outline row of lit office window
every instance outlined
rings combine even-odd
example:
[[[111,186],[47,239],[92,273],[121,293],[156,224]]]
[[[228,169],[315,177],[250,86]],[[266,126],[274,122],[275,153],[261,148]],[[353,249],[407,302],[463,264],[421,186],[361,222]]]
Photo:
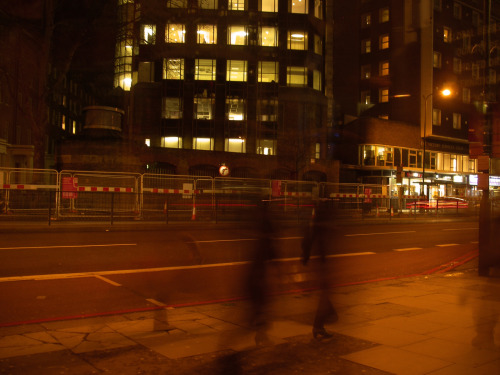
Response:
[[[422,168],[422,158],[423,152],[422,150],[394,147],[375,145],[359,145],[360,165],[365,166],[393,167],[400,166],[411,168]],[[448,172],[476,172],[476,163],[474,159],[470,159],[468,155],[464,155],[430,151],[425,151],[425,169],[430,170]]]
[[[170,80],[183,80],[185,75],[185,60],[180,58],[165,58],[163,66],[163,79]],[[248,74],[248,62],[245,60],[227,60],[226,65],[226,81],[235,81],[246,82]],[[195,64],[194,79],[213,81],[216,79],[216,59],[195,59]],[[279,82],[279,63],[274,61],[258,61],[257,73],[258,82]],[[301,66],[287,66],[287,85],[294,87],[308,87],[308,68]],[[314,90],[322,90],[322,73],[318,70],[312,70],[312,86]]]
[[[245,25],[231,25],[227,27],[227,45],[248,45],[249,26]],[[308,50],[308,32],[300,29],[287,31],[287,48],[293,50]],[[258,36],[258,45],[266,47],[278,47],[278,38],[279,32],[278,27],[272,26],[260,26]],[[165,42],[174,44],[186,42],[186,24],[172,23],[165,26]],[[196,40],[198,44],[217,44],[217,26],[213,24],[202,24],[197,25]],[[156,44],[156,25],[144,24],[141,27],[141,33],[140,44]],[[322,38],[316,34],[314,36],[314,53],[322,55]],[[126,56],[128,51],[123,51],[122,55]],[[129,54],[131,57],[131,49]]]
[[[277,139],[258,139],[255,153],[261,155],[270,155],[268,156],[276,155],[277,143]],[[224,138],[224,152],[247,153],[246,144],[246,139],[242,138]],[[192,150],[199,150],[214,151],[214,138],[210,137],[192,137]],[[161,137],[160,142],[160,147],[166,148],[183,149],[183,141],[182,137],[172,136],[167,137]],[[314,149],[311,154],[311,158],[316,159],[320,159],[321,151],[321,147],[320,143],[314,143]],[[151,138],[145,138],[145,143],[149,148],[151,145]]]

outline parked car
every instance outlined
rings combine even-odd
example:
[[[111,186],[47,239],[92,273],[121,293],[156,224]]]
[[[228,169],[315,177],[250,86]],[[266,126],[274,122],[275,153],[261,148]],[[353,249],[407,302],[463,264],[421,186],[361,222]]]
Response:
[[[469,204],[466,200],[462,198],[450,197],[439,197],[441,198],[427,200],[423,200],[407,203],[406,207],[409,209],[458,209],[465,209],[469,208]]]

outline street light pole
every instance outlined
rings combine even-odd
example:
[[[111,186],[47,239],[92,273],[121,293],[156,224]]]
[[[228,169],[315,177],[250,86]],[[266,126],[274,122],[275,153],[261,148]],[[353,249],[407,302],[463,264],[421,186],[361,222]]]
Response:
[[[422,165],[422,186],[421,197],[425,196],[424,192],[425,180],[425,164],[426,142],[426,135],[427,113],[427,102],[429,98],[433,95],[433,93],[427,94],[429,95],[424,96],[424,125],[423,140],[423,144]]]

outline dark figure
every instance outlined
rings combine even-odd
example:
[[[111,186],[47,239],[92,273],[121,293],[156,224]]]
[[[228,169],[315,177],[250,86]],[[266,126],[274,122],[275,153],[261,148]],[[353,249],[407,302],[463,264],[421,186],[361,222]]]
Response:
[[[302,260],[304,265],[308,264],[312,252],[316,252],[319,257],[318,263],[315,265],[318,285],[320,292],[320,296],[316,313],[313,325],[313,335],[315,339],[320,339],[332,337],[332,335],[325,330],[324,325],[327,321],[335,321],[338,319],[337,314],[330,300],[329,295],[328,269],[326,259],[326,252],[328,244],[333,239],[331,221],[332,216],[328,206],[328,201],[323,201],[318,203],[315,208],[315,215],[311,226],[309,227],[302,244]]]
[[[269,261],[275,257],[275,250],[273,244],[273,226],[269,214],[269,202],[262,201],[257,204],[254,220],[255,228],[258,239],[254,251],[254,255],[248,276],[247,292],[250,299],[251,306],[250,313],[250,322],[256,331],[255,341],[259,346],[270,342],[266,333],[268,326],[266,316],[266,309],[268,305],[269,293]]]

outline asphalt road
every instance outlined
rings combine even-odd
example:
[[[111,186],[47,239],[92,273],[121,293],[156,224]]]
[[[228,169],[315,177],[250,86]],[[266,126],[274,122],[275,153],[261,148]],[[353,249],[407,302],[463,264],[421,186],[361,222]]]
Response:
[[[221,225],[193,226],[186,225],[157,228],[95,228],[40,231],[16,231],[0,233],[0,326],[60,319],[153,309],[167,305],[173,308],[177,306],[218,301],[228,301],[244,297],[247,279],[257,242],[257,232],[250,226]],[[448,222],[440,223],[359,225],[338,226],[328,248],[331,284],[336,285],[419,274],[448,263],[477,249],[477,222]],[[285,292],[306,290],[315,286],[315,259],[307,267],[300,263],[300,246],[305,228],[301,227],[276,228],[273,235],[278,254],[277,259],[269,264],[269,292]]]

